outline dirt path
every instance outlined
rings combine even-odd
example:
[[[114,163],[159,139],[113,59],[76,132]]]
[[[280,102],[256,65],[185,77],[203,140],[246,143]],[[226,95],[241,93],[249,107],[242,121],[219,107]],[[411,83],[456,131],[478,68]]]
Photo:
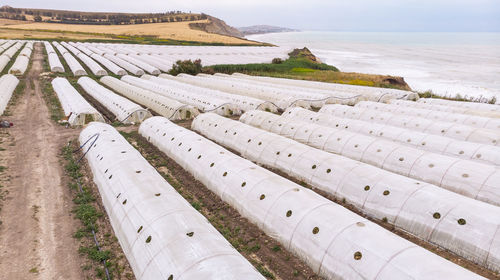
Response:
[[[34,51],[33,64],[26,80],[26,91],[12,110],[13,115],[7,119],[16,125],[9,130],[9,145],[3,145],[6,150],[1,154],[7,168],[6,172],[11,178],[2,183],[7,192],[0,216],[0,279],[83,279],[80,263],[81,257],[78,253],[78,243],[72,236],[79,223],[71,215],[72,203],[69,189],[61,179],[64,172],[61,168],[59,155],[61,147],[70,139],[78,135],[78,130],[62,128],[51,121],[47,107],[43,99],[38,77],[42,70],[43,53],[41,44],[37,44]]]

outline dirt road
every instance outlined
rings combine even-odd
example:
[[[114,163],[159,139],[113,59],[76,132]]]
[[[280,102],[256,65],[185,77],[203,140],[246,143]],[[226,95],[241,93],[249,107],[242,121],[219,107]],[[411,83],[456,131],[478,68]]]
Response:
[[[2,144],[6,151],[2,152],[2,164],[8,167],[4,173],[10,175],[10,179],[2,183],[7,193],[0,216],[0,279],[84,279],[80,265],[82,257],[78,253],[78,243],[72,236],[79,223],[71,214],[72,204],[69,188],[61,179],[64,173],[61,167],[59,154],[62,147],[69,139],[77,137],[79,131],[59,126],[50,120],[49,112],[43,99],[38,77],[42,70],[43,53],[41,44],[37,44],[34,51],[33,64],[27,76],[26,91],[12,110],[12,116],[7,119],[16,125],[9,130],[8,145]]]

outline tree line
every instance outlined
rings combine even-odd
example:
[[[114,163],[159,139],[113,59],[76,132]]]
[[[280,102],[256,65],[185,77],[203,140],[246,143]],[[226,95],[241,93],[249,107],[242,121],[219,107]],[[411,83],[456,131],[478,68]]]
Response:
[[[20,20],[27,21],[27,15],[32,16],[35,22],[69,23],[84,24],[107,24],[112,25],[153,23],[170,22],[177,22],[203,20],[209,17],[205,14],[198,14],[186,13],[179,11],[171,11],[163,13],[134,14],[118,13],[95,13],[68,11],[46,10],[26,9],[4,6],[0,8],[0,18]]]

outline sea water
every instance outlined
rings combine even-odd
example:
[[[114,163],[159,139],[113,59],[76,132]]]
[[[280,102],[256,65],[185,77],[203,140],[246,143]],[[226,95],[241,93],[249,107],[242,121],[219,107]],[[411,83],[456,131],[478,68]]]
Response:
[[[308,47],[312,52],[324,62],[338,67],[341,71],[402,76],[412,89],[421,92],[430,90],[440,95],[453,96],[481,97],[488,98],[495,96],[498,104],[500,100],[500,33],[452,33],[438,32],[434,33],[412,32],[318,32],[298,32],[276,33],[247,36],[252,40],[263,41],[290,48]]]

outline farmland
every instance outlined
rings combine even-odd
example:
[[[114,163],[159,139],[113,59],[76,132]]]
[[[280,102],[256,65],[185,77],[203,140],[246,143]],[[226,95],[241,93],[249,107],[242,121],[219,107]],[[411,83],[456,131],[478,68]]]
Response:
[[[224,277],[243,279],[350,279],[354,277],[392,279],[398,276],[410,278],[496,279],[500,276],[498,238],[500,194],[499,147],[500,109],[492,104],[425,99],[404,87],[390,89],[380,84],[359,85],[314,81],[300,78],[311,73],[297,68],[340,73],[332,66],[291,59],[289,49],[277,47],[211,46],[163,46],[151,44],[93,43],[84,40],[31,42],[2,40],[0,46],[6,64],[0,82],[4,87],[5,119],[15,125],[1,130],[0,189],[0,245],[13,249],[1,252],[0,270],[10,279],[30,278],[109,279],[191,279]],[[24,72],[10,71],[22,55],[30,60]],[[109,27],[85,25],[91,32]],[[179,59],[185,62],[177,65],[175,76],[169,71]],[[187,62],[201,59],[205,67]],[[48,23],[33,23],[34,30]]]

